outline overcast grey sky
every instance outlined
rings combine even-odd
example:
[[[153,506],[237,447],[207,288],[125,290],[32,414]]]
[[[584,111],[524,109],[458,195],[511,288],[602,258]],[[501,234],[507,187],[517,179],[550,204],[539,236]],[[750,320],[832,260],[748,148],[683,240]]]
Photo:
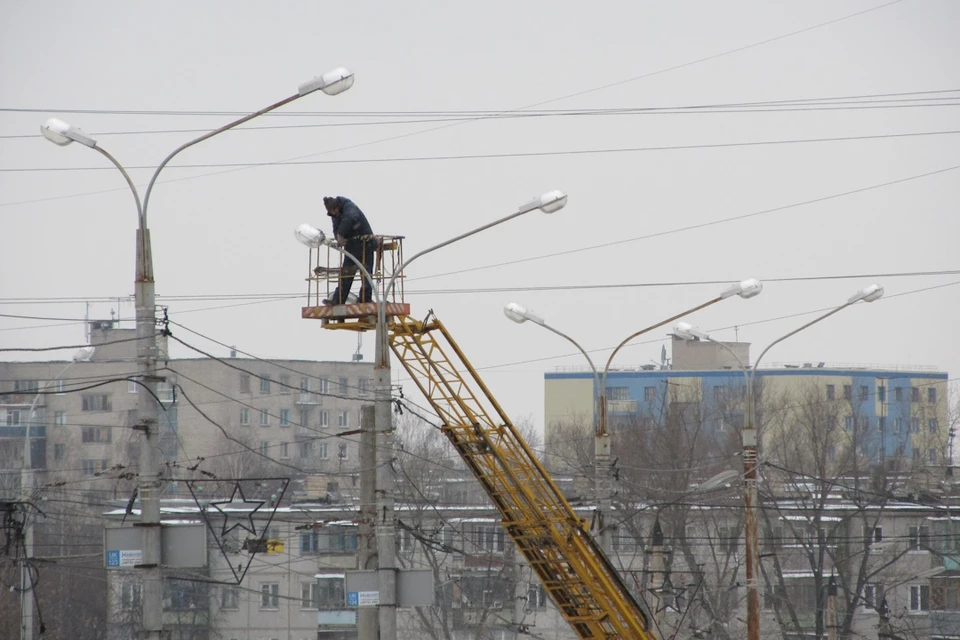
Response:
[[[355,87],[340,96],[311,95],[253,124],[260,129],[227,133],[185,152],[163,173],[150,205],[157,292],[174,321],[264,358],[349,359],[357,339],[300,318],[307,255],[291,233],[303,221],[327,228],[321,196],[346,194],[365,211],[376,232],[407,235],[407,255],[515,210],[530,197],[555,188],[569,193],[569,206],[553,216],[530,214],[418,261],[408,274],[408,300],[418,318],[432,308],[447,325],[509,414],[542,423],[543,372],[584,363],[563,340],[535,326],[510,324],[500,310],[510,300],[529,306],[605,361],[609,349],[633,331],[714,297],[723,284],[504,292],[505,288],[767,279],[760,298],[726,301],[688,319],[701,328],[763,346],[812,317],[793,315],[834,306],[875,279],[886,287],[886,300],[855,306],[773,349],[768,361],[935,365],[954,374],[960,370],[960,344],[952,332],[960,307],[957,209],[960,169],[960,4],[949,0],[653,3],[647,2],[328,3],[318,2],[0,2],[0,315],[0,348],[75,344],[83,340],[83,323],[10,317],[82,318],[89,299],[92,316],[132,318],[135,208],[121,176],[99,155],[79,145],[59,149],[39,136],[40,122],[57,115],[98,138],[143,187],[164,155],[193,137],[294,93],[299,83],[340,64],[356,72]],[[413,124],[427,112],[524,110],[593,110],[589,114]],[[664,113],[637,109],[820,99],[902,93],[892,103],[863,98],[746,110],[741,106]],[[658,362],[666,328],[618,356],[620,366]],[[954,270],[944,275],[773,282],[774,278]],[[227,351],[179,328],[177,336],[221,356]],[[47,359],[51,354],[4,353],[4,359]],[[292,296],[243,302],[215,296]],[[759,215],[689,230],[680,229],[766,211]],[[628,115],[595,114],[602,109],[631,109]],[[238,169],[221,164],[279,163]],[[415,112],[397,119],[381,112]],[[372,335],[362,349],[372,358]]]

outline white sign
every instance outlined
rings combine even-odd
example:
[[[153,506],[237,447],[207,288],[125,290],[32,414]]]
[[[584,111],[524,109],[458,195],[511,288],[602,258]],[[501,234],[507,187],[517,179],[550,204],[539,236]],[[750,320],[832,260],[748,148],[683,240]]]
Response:
[[[377,606],[380,604],[379,591],[360,591],[358,594],[358,606],[362,607],[367,606]]]
[[[142,563],[143,559],[143,554],[142,550],[107,550],[107,567],[131,567]]]

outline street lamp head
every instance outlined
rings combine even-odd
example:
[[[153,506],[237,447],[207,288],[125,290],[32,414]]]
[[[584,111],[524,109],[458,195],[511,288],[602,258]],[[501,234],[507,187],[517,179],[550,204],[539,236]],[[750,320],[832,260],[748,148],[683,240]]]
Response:
[[[529,320],[537,324],[543,325],[545,321],[541,318],[518,303],[509,303],[504,308],[504,312],[505,316],[514,322],[521,324]]]
[[[41,132],[45,138],[59,146],[65,146],[75,141],[92,148],[97,146],[96,141],[80,131],[72,127],[64,121],[56,118],[50,118],[41,125]]]
[[[743,281],[730,287],[720,294],[721,299],[725,299],[737,295],[744,299],[748,299],[757,296],[762,292],[763,286],[759,280],[751,278]]]
[[[567,204],[567,195],[558,190],[553,190],[545,193],[537,197],[526,203],[519,208],[519,212],[526,213],[538,209],[544,213],[550,214],[560,210]]]
[[[73,362],[86,362],[92,359],[95,352],[95,347],[91,346],[87,346],[79,349],[72,357]]]
[[[709,335],[690,324],[685,322],[680,322],[675,325],[673,335],[681,339],[689,341],[695,341],[700,340],[709,341],[710,339]]]
[[[875,283],[857,291],[855,294],[848,299],[848,304],[852,304],[860,301],[871,302],[878,300],[883,296],[884,290],[882,286]]]
[[[324,232],[306,223],[300,225],[295,231],[295,236],[298,241],[307,246],[315,249],[325,245],[329,246],[330,241]]]
[[[298,93],[301,97],[318,90],[322,91],[329,96],[337,95],[351,88],[354,82],[354,74],[343,67],[338,67],[327,72],[320,76],[300,85],[298,89]]]

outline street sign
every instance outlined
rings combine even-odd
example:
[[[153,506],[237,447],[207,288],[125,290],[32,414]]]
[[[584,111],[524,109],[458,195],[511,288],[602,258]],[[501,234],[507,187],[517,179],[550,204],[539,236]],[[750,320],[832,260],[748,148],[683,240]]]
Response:
[[[402,607],[428,606],[433,604],[435,594],[432,570],[401,570],[397,572],[397,606]],[[346,605],[352,607],[379,606],[381,601],[378,572],[374,570],[346,571]]]
[[[161,527],[161,564],[166,567],[193,568],[207,566],[206,528],[202,523],[173,525],[165,524]],[[142,527],[122,526],[120,527],[105,527],[104,532],[104,559],[106,568],[133,568],[143,562]]]

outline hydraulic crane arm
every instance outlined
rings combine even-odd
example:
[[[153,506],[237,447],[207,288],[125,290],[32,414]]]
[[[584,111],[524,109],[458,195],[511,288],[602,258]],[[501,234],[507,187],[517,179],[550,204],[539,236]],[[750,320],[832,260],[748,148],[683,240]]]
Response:
[[[578,517],[440,321],[434,317],[421,322],[400,314],[391,326],[390,347],[443,422],[442,429],[500,511],[503,526],[579,637],[630,640],[648,640],[647,617],[589,532],[586,521]]]

